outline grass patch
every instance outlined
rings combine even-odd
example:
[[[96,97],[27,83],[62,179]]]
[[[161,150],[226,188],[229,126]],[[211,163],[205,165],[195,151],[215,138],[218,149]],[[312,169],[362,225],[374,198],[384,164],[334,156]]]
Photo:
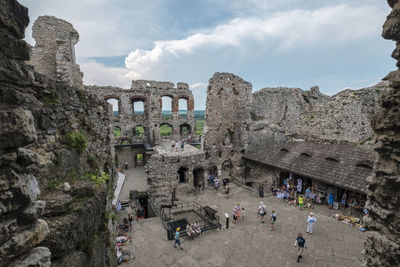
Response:
[[[66,143],[68,147],[72,149],[73,148],[80,154],[82,154],[86,149],[87,144],[88,140],[86,136],[83,132],[79,132],[75,131],[77,132],[72,132],[67,135],[66,139]]]
[[[172,135],[172,131],[173,131],[172,127],[167,124],[164,124],[160,126],[160,132],[162,136],[168,136]]]
[[[118,127],[114,127],[113,131],[114,133],[114,137],[117,138],[121,136],[121,129]]]
[[[196,120],[195,123],[196,131],[196,135],[202,135],[203,133],[203,129],[205,124],[205,120],[204,119],[202,120]]]

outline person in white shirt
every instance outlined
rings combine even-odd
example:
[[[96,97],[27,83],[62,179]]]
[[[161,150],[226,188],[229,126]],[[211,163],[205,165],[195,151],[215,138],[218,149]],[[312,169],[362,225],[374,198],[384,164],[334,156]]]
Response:
[[[311,212],[309,216],[308,215],[307,224],[307,233],[313,234],[312,233],[314,223],[318,222],[317,221],[314,216],[312,212]]]
[[[258,209],[258,215],[260,218],[261,223],[264,223],[264,218],[267,212],[267,209],[263,201],[262,202],[261,200],[260,205]]]

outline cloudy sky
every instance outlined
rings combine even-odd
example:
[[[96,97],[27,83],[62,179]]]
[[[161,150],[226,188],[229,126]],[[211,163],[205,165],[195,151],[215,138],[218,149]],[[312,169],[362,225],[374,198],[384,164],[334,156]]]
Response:
[[[381,0],[274,0],[78,0],[58,1],[50,0],[20,0],[21,4],[29,7],[31,23],[26,32],[26,39],[30,44],[34,44],[31,34],[31,25],[39,15],[52,15],[71,22],[80,35],[80,40],[75,48],[78,62],[84,73],[84,84],[111,85],[129,88],[131,79],[144,79],[177,82],[181,81],[189,83],[194,94],[196,109],[204,109],[206,96],[205,91],[209,78],[216,72],[232,72],[253,84],[253,91],[266,87],[298,87],[306,90],[315,85],[324,93],[332,95],[347,87],[356,89],[374,84],[395,68],[395,61],[389,57],[395,45],[390,41],[384,40],[381,36],[382,25],[390,10],[386,2]]]

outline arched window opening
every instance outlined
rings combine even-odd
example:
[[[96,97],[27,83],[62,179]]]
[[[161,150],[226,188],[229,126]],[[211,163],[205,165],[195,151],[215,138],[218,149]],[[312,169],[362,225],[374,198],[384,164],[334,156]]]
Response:
[[[113,129],[114,134],[114,138],[118,138],[121,137],[121,128],[117,126],[116,125]]]
[[[171,125],[166,123],[160,125],[160,132],[161,136],[171,136],[173,132],[173,129]]]
[[[140,137],[144,135],[144,127],[139,125],[137,126],[135,126],[133,130],[133,135],[136,137]]]
[[[190,125],[185,123],[185,124],[180,125],[180,134],[182,138],[184,138],[189,137],[189,136],[191,133],[191,129]]]
[[[162,118],[165,119],[171,119],[172,117],[172,97],[168,96],[163,96],[161,99],[161,106]]]
[[[144,113],[144,101],[141,99],[134,99],[132,104],[133,108],[133,115],[143,115]]]
[[[107,102],[112,105],[113,114],[114,116],[118,116],[119,114],[119,100],[114,98],[111,98],[107,99]]]
[[[179,117],[182,118],[187,118],[188,107],[188,103],[187,99],[183,98],[181,98],[181,100],[180,98],[178,102],[179,112]]]

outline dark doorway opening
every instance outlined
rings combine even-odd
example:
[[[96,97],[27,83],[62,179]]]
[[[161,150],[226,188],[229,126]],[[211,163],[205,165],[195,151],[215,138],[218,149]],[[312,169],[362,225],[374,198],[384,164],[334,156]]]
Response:
[[[184,167],[182,167],[178,170],[179,178],[179,183],[186,183],[187,181],[187,174],[188,168]]]
[[[148,197],[147,195],[143,195],[138,197],[138,211],[137,216],[140,217],[144,217],[145,219],[149,218],[156,217],[156,215],[151,208],[151,207],[148,203]],[[143,208],[144,212],[144,215],[143,213],[141,208]]]
[[[193,173],[194,181],[194,187],[198,187],[200,181],[202,181],[204,185],[204,180],[203,182],[204,176],[204,169],[200,168],[196,168],[198,169],[194,169]]]

